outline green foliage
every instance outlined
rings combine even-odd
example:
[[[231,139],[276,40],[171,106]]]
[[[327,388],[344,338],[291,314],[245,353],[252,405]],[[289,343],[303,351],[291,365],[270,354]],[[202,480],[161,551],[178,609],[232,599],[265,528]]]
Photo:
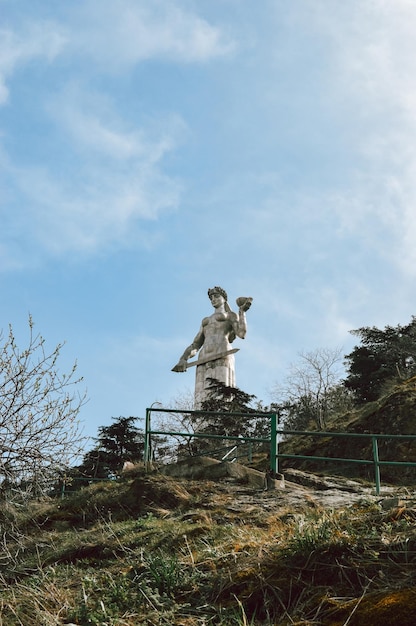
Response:
[[[152,581],[160,594],[165,594],[170,597],[173,597],[175,592],[180,585],[184,578],[182,568],[180,562],[175,554],[165,554],[159,549],[156,553],[148,556],[147,561],[147,568]]]
[[[338,544],[340,540],[344,541],[346,537],[340,533],[336,515],[332,512],[324,512],[315,516],[312,514],[308,516],[304,515],[298,515],[290,538],[285,547],[287,554],[298,555],[303,555],[306,559],[315,550],[323,550],[333,544]]]
[[[141,460],[144,446],[143,430],[136,427],[135,424],[139,418],[135,417],[121,417],[115,418],[111,418],[115,421],[112,425],[98,428],[99,435],[96,448],[105,454],[106,461],[110,468],[114,470],[120,466],[125,460],[136,461]]]
[[[256,402],[256,396],[247,393],[236,387],[230,387],[215,379],[211,379],[210,384],[211,397],[202,403],[201,409],[202,413],[197,415],[197,419],[200,425],[199,432],[205,432],[211,434],[239,437],[268,437],[270,433],[270,411],[266,410],[260,402]],[[200,452],[205,448],[211,447],[213,443],[200,441],[193,442],[194,450]]]
[[[193,411],[194,397],[179,398],[172,407],[175,411],[167,416],[157,417],[157,425],[159,430],[182,433],[203,433],[238,437],[243,436],[259,438],[270,438],[270,413],[274,412],[276,406],[266,407],[254,396],[247,393],[236,387],[229,387],[214,379],[211,379],[211,398],[203,403],[200,411]],[[218,453],[218,448],[224,447],[223,453],[227,452],[226,447],[232,448],[234,444],[229,441],[212,440],[174,435],[164,442],[166,456],[162,457],[157,436],[152,436],[152,441],[156,442],[157,447],[155,456],[156,460],[172,457],[194,455],[213,452],[213,447]],[[166,453],[166,446],[171,447]]]
[[[345,383],[346,388],[353,391],[358,402],[362,403],[374,401],[381,395],[384,386],[389,380],[399,381],[413,376],[416,372],[416,317],[412,316],[411,322],[405,326],[399,325],[395,327],[387,326],[382,330],[375,327],[364,327],[351,331],[353,335],[359,337],[361,342],[350,354],[346,355],[348,367]]]
[[[84,455],[82,463],[66,473],[67,490],[75,490],[86,485],[86,479],[107,479],[115,476],[121,469],[125,461],[138,462],[143,459],[144,439],[143,430],[135,426],[135,422],[140,418],[130,417],[111,418],[115,421],[112,425],[100,427],[96,446]]]
[[[147,581],[145,576],[137,574],[133,567],[125,573],[99,572],[92,572],[84,576],[76,605],[69,613],[68,618],[77,623],[95,626],[115,626],[120,624],[120,617],[133,619],[148,612],[160,611],[169,617],[169,610],[173,605],[173,601],[158,590],[157,584],[153,584],[150,575]]]
[[[221,382],[215,379],[210,379],[210,385],[209,389],[211,397],[203,402],[201,409],[205,411],[237,412],[254,413],[255,411],[252,406],[252,402],[256,399],[256,395],[251,395],[236,387],[228,386]]]
[[[201,411],[217,412],[221,415],[208,415],[204,416],[204,426],[203,430],[212,434],[223,434],[229,436],[238,436],[248,434],[252,421],[252,414],[256,412],[251,406],[251,402],[255,399],[255,395],[250,395],[238,388],[230,387],[219,381],[211,379],[210,384],[210,398],[202,403]],[[240,413],[243,415],[236,417],[230,413]]]

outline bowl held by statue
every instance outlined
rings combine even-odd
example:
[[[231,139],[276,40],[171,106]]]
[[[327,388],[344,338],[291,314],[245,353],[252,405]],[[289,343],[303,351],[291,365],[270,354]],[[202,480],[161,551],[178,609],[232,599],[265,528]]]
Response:
[[[250,307],[252,303],[253,298],[251,297],[238,297],[236,301],[237,306],[244,311],[247,311]]]

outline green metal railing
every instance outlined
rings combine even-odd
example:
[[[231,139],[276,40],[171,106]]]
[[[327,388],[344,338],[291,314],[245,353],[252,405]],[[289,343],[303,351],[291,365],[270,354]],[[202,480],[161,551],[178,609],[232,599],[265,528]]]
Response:
[[[304,455],[284,454],[277,453],[278,459],[289,459],[319,461],[326,461],[338,463],[347,463],[367,465],[372,465],[374,469],[376,493],[379,496],[381,487],[381,479],[380,468],[384,466],[407,467],[416,467],[416,463],[408,461],[384,461],[380,460],[378,442],[383,440],[396,441],[416,441],[416,435],[397,435],[368,433],[343,433],[327,431],[307,431],[281,430],[277,432],[285,435],[338,438],[355,439],[364,439],[371,440],[372,455],[373,459],[359,459],[332,457]]]
[[[208,439],[234,442],[239,444],[244,443],[261,443],[270,444],[272,437],[259,437],[233,436],[204,433],[155,430],[151,430],[151,412],[159,413],[186,414],[206,416],[214,415],[218,416],[219,411],[198,411],[169,409],[151,408],[146,409],[145,429],[144,452],[144,463],[147,464],[151,461],[152,453],[151,435],[164,435],[176,437]],[[270,416],[276,425],[277,423],[277,417],[275,414],[255,413],[249,413],[250,418],[257,418]],[[272,472],[277,472],[277,455],[271,455],[271,463],[270,468]],[[240,417],[247,417],[248,413],[226,412],[227,417],[233,417],[237,419]],[[274,446],[277,452],[277,441]],[[275,437],[277,440],[277,433],[275,428]]]
[[[326,431],[306,431],[288,430],[279,428],[278,415],[274,413],[249,413],[250,418],[263,417],[270,417],[270,437],[266,438],[260,437],[231,436],[193,432],[186,432],[155,430],[151,429],[151,412],[166,413],[197,414],[206,416],[211,415],[218,415],[218,411],[216,412],[146,408],[144,459],[145,465],[151,461],[152,452],[151,435],[163,435],[188,438],[198,438],[239,442],[264,443],[269,444],[270,450],[270,460],[269,469],[271,476],[276,476],[279,470],[278,459],[289,459],[317,461],[327,461],[335,463],[348,463],[374,466],[376,494],[380,495],[381,482],[380,468],[384,466],[409,467],[416,467],[416,462],[394,461],[380,461],[378,442],[382,440],[416,440],[416,435],[400,435],[334,432]],[[297,436],[322,437],[353,439],[366,439],[371,441],[372,459],[359,459],[279,453],[279,436]],[[227,413],[227,417],[247,417],[247,413]]]

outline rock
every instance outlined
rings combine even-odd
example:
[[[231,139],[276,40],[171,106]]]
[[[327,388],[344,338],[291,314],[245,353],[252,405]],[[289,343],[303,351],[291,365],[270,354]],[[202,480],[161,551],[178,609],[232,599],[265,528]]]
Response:
[[[287,479],[295,483],[318,490],[322,490],[335,489],[343,491],[347,491],[353,493],[358,493],[363,491],[363,487],[359,482],[340,477],[322,477],[296,469],[289,469],[285,469],[285,475]]]
[[[387,497],[378,502],[383,510],[388,511],[392,509],[399,508],[405,506],[405,504],[403,500],[402,500],[398,497]]]
[[[265,475],[263,472],[247,467],[236,462],[234,463],[221,461],[207,457],[190,457],[170,465],[165,466],[160,470],[166,475],[177,478],[184,478],[194,480],[230,480],[237,483],[261,490],[270,489],[285,489],[284,477],[280,473],[276,478]]]

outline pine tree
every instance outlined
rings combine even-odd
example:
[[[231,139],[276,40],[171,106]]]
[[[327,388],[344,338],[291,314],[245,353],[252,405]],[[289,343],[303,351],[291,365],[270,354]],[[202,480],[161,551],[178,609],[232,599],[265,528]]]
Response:
[[[96,440],[96,446],[84,455],[82,463],[67,474],[71,477],[73,490],[88,484],[88,480],[107,479],[117,474],[122,468],[125,461],[138,462],[142,460],[144,447],[144,435],[143,430],[135,426],[135,422],[140,418],[132,417],[125,417],[111,418],[115,421],[112,425],[100,427],[98,431],[99,435]]]
[[[375,400],[379,397],[388,382],[402,380],[415,375],[416,371],[416,317],[413,316],[411,322],[405,326],[399,325],[395,327],[387,326],[382,330],[375,327],[364,327],[350,332],[360,338],[362,344],[355,347],[346,358],[349,365],[348,374],[345,380],[345,387],[353,391],[358,402],[362,403]]]
[[[210,380],[210,398],[202,403],[201,411],[207,411],[203,418],[203,424],[198,431],[213,435],[222,435],[236,437],[247,437],[268,438],[270,431],[270,411],[258,401],[255,395],[247,393],[237,387],[230,387],[215,379]],[[229,440],[206,440],[198,439],[191,442],[195,452],[208,454],[215,448],[223,446],[232,446],[236,443]],[[198,414],[198,419],[201,420],[201,414]]]

